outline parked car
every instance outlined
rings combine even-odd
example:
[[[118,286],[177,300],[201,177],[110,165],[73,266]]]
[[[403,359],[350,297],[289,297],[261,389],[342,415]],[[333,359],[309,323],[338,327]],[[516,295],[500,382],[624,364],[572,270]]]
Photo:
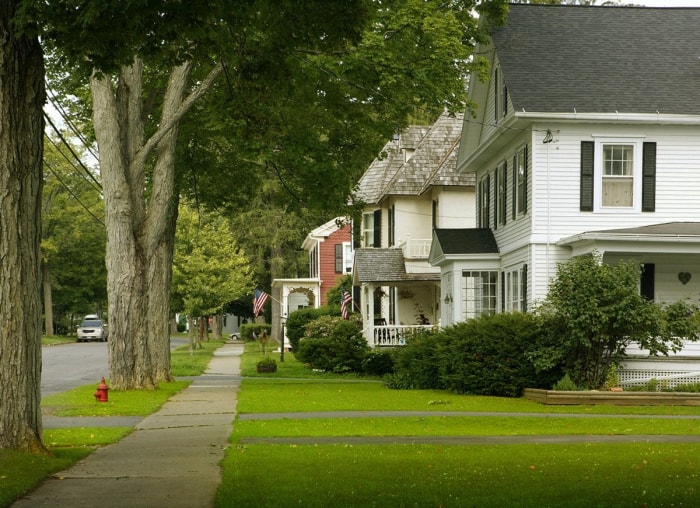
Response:
[[[108,333],[107,324],[102,320],[93,318],[93,316],[87,316],[78,327],[77,330],[77,342],[89,341],[94,340],[103,342],[107,341]]]

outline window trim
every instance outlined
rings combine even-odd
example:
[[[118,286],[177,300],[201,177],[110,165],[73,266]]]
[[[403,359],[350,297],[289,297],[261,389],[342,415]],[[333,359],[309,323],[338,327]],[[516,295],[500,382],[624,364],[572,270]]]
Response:
[[[630,137],[619,136],[615,137],[607,137],[594,137],[595,143],[593,157],[594,164],[593,179],[593,211],[600,213],[636,213],[642,211],[642,183],[643,137],[640,136]],[[632,206],[604,206],[602,202],[603,201],[604,161],[604,152],[603,148],[607,145],[629,145],[633,147],[632,188]]]

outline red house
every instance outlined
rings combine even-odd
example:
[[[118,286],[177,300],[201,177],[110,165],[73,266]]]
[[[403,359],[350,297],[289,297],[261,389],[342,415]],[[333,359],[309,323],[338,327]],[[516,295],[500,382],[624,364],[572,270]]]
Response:
[[[328,302],[326,297],[328,290],[336,285],[339,278],[351,272],[353,259],[351,228],[349,224],[338,226],[344,222],[342,218],[332,220],[310,232],[301,246],[309,252],[309,278],[318,280],[320,291],[320,307]]]

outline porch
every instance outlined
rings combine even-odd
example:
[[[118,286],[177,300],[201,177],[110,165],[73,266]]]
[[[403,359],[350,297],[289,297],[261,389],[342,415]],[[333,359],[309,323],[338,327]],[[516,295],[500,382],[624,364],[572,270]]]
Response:
[[[374,348],[379,347],[383,347],[404,346],[410,338],[429,330],[437,330],[438,326],[428,325],[389,325],[384,324],[372,326],[370,331],[365,330],[365,337],[369,337],[369,345]]]

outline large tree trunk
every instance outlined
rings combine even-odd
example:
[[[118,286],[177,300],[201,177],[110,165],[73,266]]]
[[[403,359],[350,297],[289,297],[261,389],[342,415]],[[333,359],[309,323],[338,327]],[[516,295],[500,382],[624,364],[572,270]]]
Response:
[[[43,137],[44,124],[42,107],[45,100],[43,54],[37,39],[15,34],[11,25],[17,2],[10,0],[0,0],[0,115],[0,399],[2,407],[0,414],[0,448],[33,451],[43,451],[41,440],[42,426],[40,408],[41,351],[40,246],[41,225],[40,220],[42,181]]]
[[[44,319],[44,328],[46,336],[51,336],[55,335],[53,323],[52,287],[51,283],[50,268],[47,260],[42,263],[42,275],[43,297]]]
[[[110,326],[109,363],[112,386],[117,389],[152,388],[159,382],[171,380],[168,324],[170,287],[177,207],[177,197],[174,189],[175,153],[178,122],[195,101],[208,89],[222,70],[217,66],[188,97],[184,97],[191,68],[187,62],[173,69],[164,95],[161,118],[156,132],[147,140],[144,135],[142,103],[143,93],[142,61],[136,59],[133,65],[122,68],[116,88],[112,84],[112,77],[96,73],[90,80],[93,102],[93,120],[98,146],[106,213],[108,289]],[[149,167],[153,171],[146,177]]]

